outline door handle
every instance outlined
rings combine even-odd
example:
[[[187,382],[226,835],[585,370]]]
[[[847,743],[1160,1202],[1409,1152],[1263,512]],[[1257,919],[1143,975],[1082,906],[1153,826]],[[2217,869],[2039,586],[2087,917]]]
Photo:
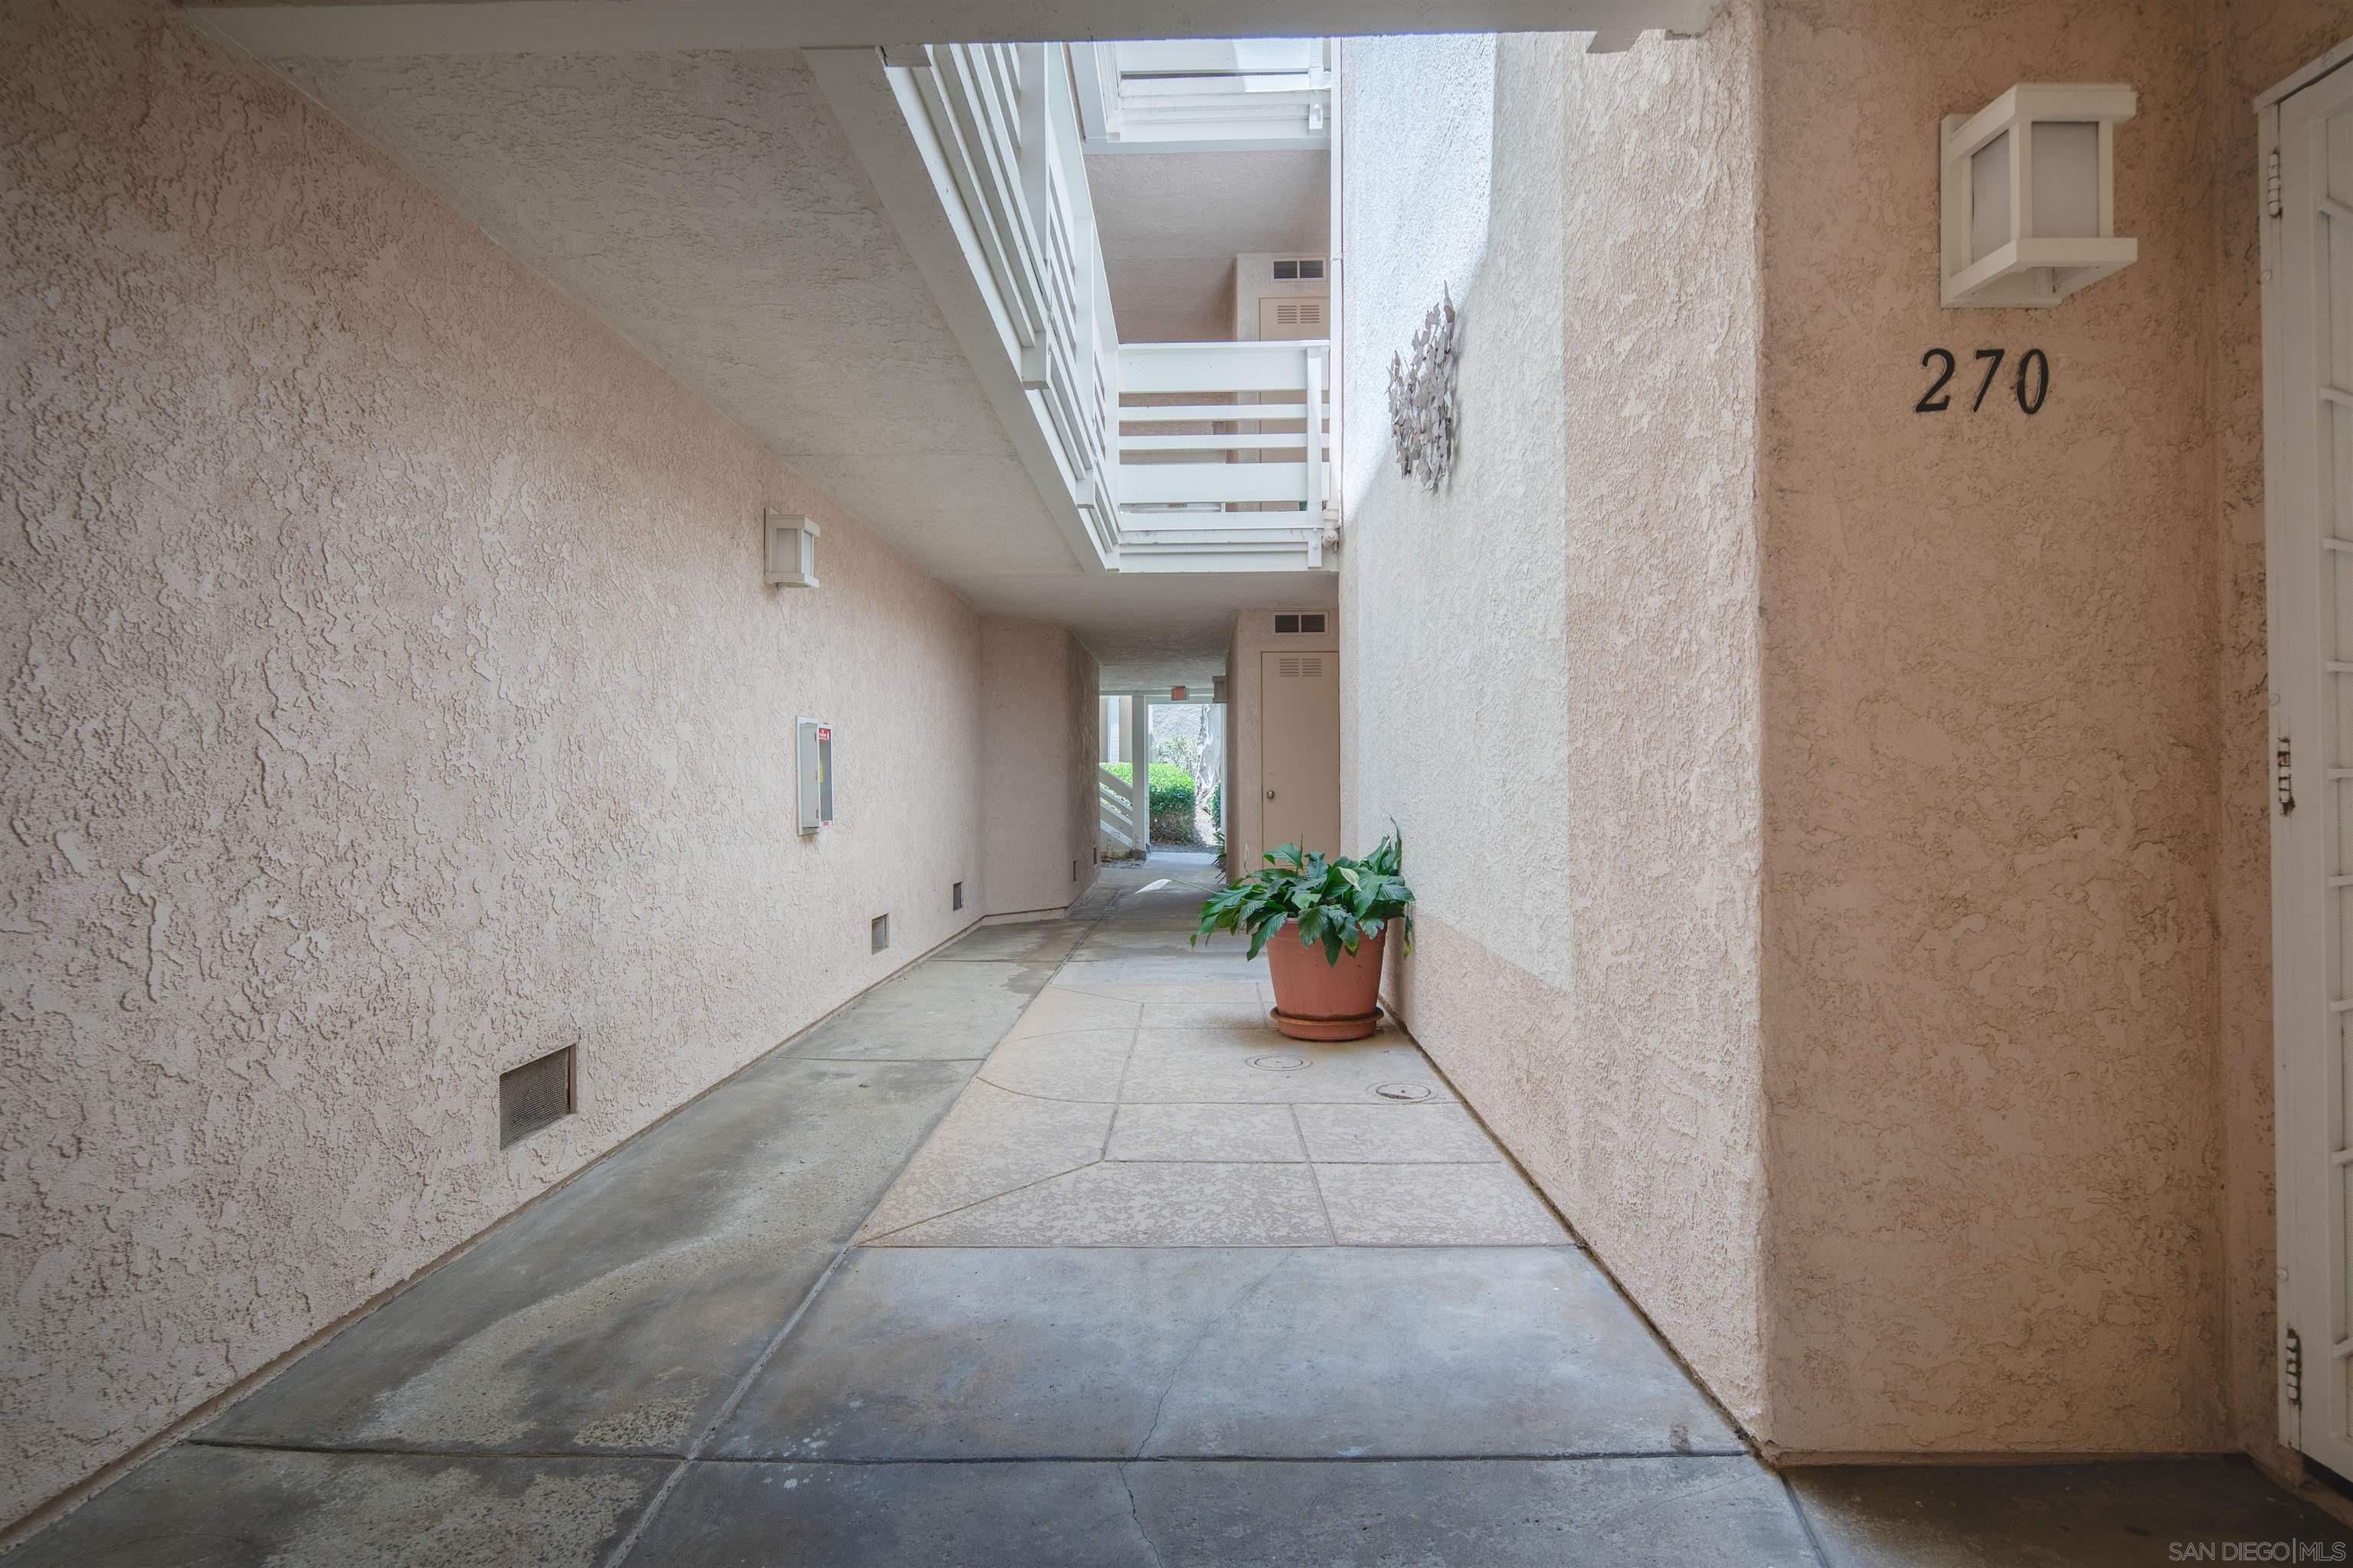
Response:
[[[1269,789],[1265,791],[1265,798],[1271,801],[1276,798],[1276,791],[1272,789]]]

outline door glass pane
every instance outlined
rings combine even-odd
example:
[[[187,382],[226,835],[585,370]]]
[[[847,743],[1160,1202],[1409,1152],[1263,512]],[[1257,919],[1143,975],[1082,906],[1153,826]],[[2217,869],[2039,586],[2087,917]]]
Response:
[[[2353,921],[2346,918],[2348,898],[2353,898],[2353,888],[2337,887],[2327,890],[2327,904],[2336,965],[2329,995],[2332,1000],[2353,995]],[[2338,845],[2353,842],[2343,827],[2348,812],[2353,810],[2353,793],[2338,784],[2331,790],[2337,803],[2338,831],[2334,836]]]
[[[2317,340],[2327,347],[2321,360],[2325,377],[2333,387],[2348,387],[2348,377],[2353,377],[2353,321],[2339,304],[2353,294],[2353,225],[2321,213],[2306,219],[2319,223],[2320,263],[2328,270],[2330,286],[2323,335]]]
[[[2327,537],[2353,537],[2353,409],[2333,401],[2324,401],[2318,413],[2320,438],[2317,453],[2316,490],[2321,510],[2319,533]],[[2340,225],[2348,234],[2353,236],[2353,225]]]
[[[2335,1340],[2341,1340],[2348,1334],[2345,1303],[2353,1298],[2353,1278],[2343,1275],[2353,1275],[2353,1166],[2339,1166],[2332,1188],[2338,1212],[2334,1230],[2338,1239],[2339,1277],[2335,1319]],[[2333,1357],[2332,1346],[2306,1344],[2305,1351],[2306,1377],[2310,1377],[2316,1358]],[[2353,1357],[2337,1361],[2337,1375],[2342,1375]]]
[[[2353,171],[2353,115],[2338,112],[2328,117],[2321,162],[2323,165],[2316,184],[2332,198],[2353,207],[2353,179],[2348,179],[2347,171]]]

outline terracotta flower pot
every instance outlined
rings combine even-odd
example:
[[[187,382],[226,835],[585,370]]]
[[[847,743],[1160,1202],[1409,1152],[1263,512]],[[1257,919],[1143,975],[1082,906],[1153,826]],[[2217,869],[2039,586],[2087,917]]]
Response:
[[[1361,944],[1355,954],[1343,951],[1336,965],[1328,962],[1323,945],[1303,946],[1294,922],[1288,922],[1265,943],[1276,1000],[1272,1019],[1281,1033],[1295,1039],[1345,1042],[1372,1035],[1379,1020],[1378,994],[1387,931]]]

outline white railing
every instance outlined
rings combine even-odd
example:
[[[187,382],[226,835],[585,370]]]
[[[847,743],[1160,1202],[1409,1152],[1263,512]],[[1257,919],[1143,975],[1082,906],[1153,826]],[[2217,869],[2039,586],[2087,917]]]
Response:
[[[1099,827],[1103,839],[1124,852],[1135,850],[1137,842],[1130,781],[1099,764]]]
[[[1070,47],[1079,111],[1090,152],[1265,150],[1330,146],[1331,41],[1322,38],[1253,38],[1080,43]]]
[[[1062,45],[987,44],[809,51],[810,64],[1046,504],[1085,568],[1130,571],[1283,570],[1322,567],[1330,480],[1329,344],[1319,341],[1120,345],[1092,207],[1068,58]]]
[[[1124,345],[1119,349],[1119,461],[1116,484],[1124,557],[1149,551],[1184,550],[1218,555],[1306,556],[1305,565],[1320,565],[1327,502],[1332,494],[1330,459],[1329,344],[1319,340]]]
[[[1003,346],[1051,449],[1060,486],[1085,518],[1095,545],[1108,562],[1117,546],[1110,451],[1117,347],[1105,269],[1095,226],[1074,101],[1060,47],[1039,44],[935,45],[919,51],[929,69],[912,69],[906,78],[923,106],[960,210],[957,228],[989,302]]]

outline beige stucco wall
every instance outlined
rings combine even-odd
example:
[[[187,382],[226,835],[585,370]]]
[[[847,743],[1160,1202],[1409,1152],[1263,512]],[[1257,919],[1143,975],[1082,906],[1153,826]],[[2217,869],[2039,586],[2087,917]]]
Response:
[[[1060,911],[1082,895],[1094,878],[1096,709],[1097,662],[1062,625],[988,615],[980,620],[981,789],[984,873],[978,913],[991,915]]]
[[[2217,557],[2200,323],[2211,270],[2196,13],[2166,18],[2130,0],[1986,0],[1925,10],[1869,0],[1777,0],[1764,39],[1762,547],[1766,973],[1772,1442],[1790,1451],[2177,1450],[2224,1447],[2220,1118],[2216,1103]],[[2141,247],[2136,266],[2053,311],[1944,312],[1937,305],[1936,125],[2023,79],[2130,82],[2140,114],[2119,131],[2116,213]],[[1973,415],[1972,353],[1981,345],[2048,354],[2052,390],[2031,419],[2000,383]],[[1962,360],[1952,412],[1918,415],[1922,351],[1942,344]]]
[[[1418,952],[1392,972],[1394,1001],[1419,1040],[1735,1414],[1755,1425],[1766,1397],[1758,1258],[1764,1202],[1757,1013],[1757,732],[1753,482],[1757,305],[1753,170],[1757,144],[1754,7],[1736,4],[1704,40],[1595,58],[1556,37],[1351,41],[1342,69],[1348,522],[1342,558],[1345,836],[1365,842],[1397,820],[1418,901]],[[1461,467],[1436,497],[1398,478],[1388,451],[1385,385],[1389,351],[1407,343],[1444,284],[1463,309]]]
[[[18,5],[0,14],[0,199],[9,286],[0,300],[0,475],[13,522],[5,559],[5,1021],[0,1021],[0,1180],[8,1210],[0,1267],[0,1519],[87,1475],[959,927],[944,889],[979,873],[979,618],[727,422],[283,85],[225,57],[156,5]],[[503,1153],[496,1146],[495,1074],[565,1043],[580,1047],[580,1115]],[[791,720],[803,713],[839,726],[839,825],[813,841],[791,833]],[[757,522],[764,504],[818,518],[820,590],[763,588]],[[870,957],[868,918],[888,909],[894,945]],[[1058,645],[1044,690],[1071,679]]]
[[[1229,834],[1227,864],[1238,875],[1261,867],[1265,853],[1279,846],[1263,842],[1263,782],[1261,769],[1261,658],[1268,652],[1341,652],[1341,676],[1345,691],[1347,659],[1342,650],[1339,617],[1332,609],[1309,605],[1301,612],[1325,614],[1325,633],[1274,633],[1274,610],[1246,610],[1238,615],[1228,644],[1229,701],[1226,706],[1226,786],[1221,803]],[[1343,821],[1344,853],[1360,853],[1371,847],[1371,841],[1359,843]]]
[[[2274,1463],[2272,1174],[2254,93],[2353,32],[2353,6],[2231,1],[2155,16],[2143,5],[1978,3],[1928,12],[1864,0],[1789,0],[1724,18],[1705,41],[1591,61],[1506,38],[1482,81],[1469,40],[1354,47],[1344,114],[1351,404],[1344,763],[1351,838],[1397,813],[1422,900],[1422,951],[1393,978],[1408,1021],[1734,1413],[1783,1456],[2247,1448]],[[1936,302],[1936,122],[2022,79],[2130,81],[2142,111],[2119,134],[2117,211],[2141,261],[2058,312],[1942,312]],[[1435,502],[1385,471],[1377,367],[1413,323],[1365,313],[1465,275],[1464,468]],[[2031,421],[2000,386],[1970,415],[1975,348],[2049,354],[2053,392]],[[1746,322],[1699,316],[1725,300],[1745,203],[1759,223]],[[1956,412],[1915,414],[1928,346],[1960,355]],[[1753,363],[1753,482],[1716,387],[1738,386]],[[1514,903],[1527,876],[1555,889],[1569,917],[1543,928]],[[1521,144],[1565,137],[1565,191]],[[1639,247],[1704,235],[1697,270]],[[1466,217],[1442,193],[1483,178],[1494,193]],[[1725,894],[1743,870],[1762,873],[1761,908]],[[1506,337],[1479,310],[1501,293],[1520,333]],[[1693,671],[1723,700],[1692,724]],[[1627,189],[1688,200],[1658,221]],[[1538,450],[1548,429],[1569,433],[1563,463]],[[1426,262],[1393,260],[1407,224]]]

